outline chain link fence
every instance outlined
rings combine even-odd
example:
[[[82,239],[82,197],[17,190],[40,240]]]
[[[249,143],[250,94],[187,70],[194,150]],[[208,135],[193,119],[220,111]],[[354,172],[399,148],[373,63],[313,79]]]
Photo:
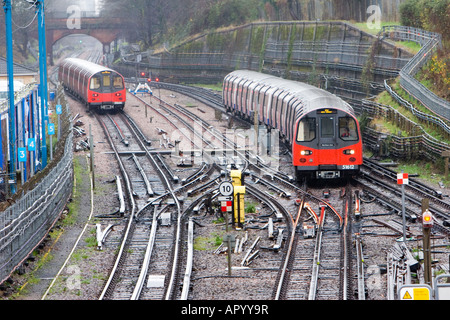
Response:
[[[8,201],[0,204],[0,284],[8,279],[12,273],[23,264],[33,251],[46,236],[61,215],[71,194],[73,185],[73,169],[72,162],[73,156],[72,135],[72,126],[69,116],[69,107],[65,100],[62,90],[58,90],[58,97],[63,107],[63,113],[61,117],[61,136],[54,149],[54,159],[45,168],[17,190],[16,194]]]

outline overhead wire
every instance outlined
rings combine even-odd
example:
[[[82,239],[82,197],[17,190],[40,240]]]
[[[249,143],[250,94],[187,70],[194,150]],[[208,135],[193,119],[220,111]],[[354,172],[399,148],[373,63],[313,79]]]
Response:
[[[30,22],[26,25],[25,26],[21,26],[17,25],[13,19],[12,18],[12,23],[19,29],[25,29],[29,27],[35,20],[38,14],[37,10],[34,16]]]
[[[17,28],[11,32],[13,33],[13,34],[19,30],[24,29],[25,29],[31,26],[31,24],[35,21],[38,14],[38,11],[36,11],[34,16],[31,21],[24,26],[19,26],[18,23],[17,25],[13,19],[11,20],[13,25]],[[37,2],[37,0],[35,0],[30,7],[29,7],[24,10],[29,10],[35,6]],[[6,35],[3,35],[0,39],[2,40],[6,38]],[[30,3],[32,2],[26,1]]]

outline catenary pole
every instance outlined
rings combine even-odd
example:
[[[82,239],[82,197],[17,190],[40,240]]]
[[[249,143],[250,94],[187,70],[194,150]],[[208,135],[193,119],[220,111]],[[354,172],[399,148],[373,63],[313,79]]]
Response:
[[[7,64],[9,103],[9,149],[10,153],[9,164],[9,172],[11,176],[15,173],[16,161],[16,155],[15,118],[14,84],[13,57],[13,50],[12,27],[12,9],[11,0],[4,0],[3,3],[5,13],[6,33],[6,52],[7,56],[6,58]],[[15,193],[14,183],[11,187],[11,192]],[[9,176],[8,179],[9,180],[13,177]]]
[[[41,147],[41,153],[42,169],[46,167],[47,163],[47,155],[46,132],[46,121],[48,113],[47,108],[48,95],[47,82],[47,64],[45,28],[45,13],[44,0],[37,0],[35,3],[37,11],[38,19],[39,52],[40,87],[41,109],[42,142]]]

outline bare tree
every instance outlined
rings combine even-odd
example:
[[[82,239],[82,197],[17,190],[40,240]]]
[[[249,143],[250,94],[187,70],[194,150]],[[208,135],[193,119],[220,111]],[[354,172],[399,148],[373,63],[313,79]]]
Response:
[[[172,0],[102,0],[102,14],[113,17],[119,17],[123,18],[124,26],[124,35],[127,40],[131,42],[141,41],[144,47],[150,47],[154,42],[154,38],[161,34],[166,28],[167,17],[170,13],[171,9],[176,2]]]

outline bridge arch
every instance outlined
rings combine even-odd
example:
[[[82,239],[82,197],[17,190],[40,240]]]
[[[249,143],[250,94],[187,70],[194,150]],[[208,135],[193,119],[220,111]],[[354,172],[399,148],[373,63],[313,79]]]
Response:
[[[56,64],[58,59],[69,51],[81,49],[82,50],[89,50],[90,53],[103,54],[109,50],[108,46],[105,47],[99,40],[93,37],[83,34],[72,34],[63,37],[55,42],[52,47],[54,63]]]
[[[46,20],[46,46],[48,59],[50,64],[53,65],[53,45],[59,40],[69,35],[80,34],[80,35],[84,34],[95,38],[101,42],[103,46],[103,54],[109,53],[111,43],[116,40],[117,40],[122,31],[121,27],[122,24],[119,18],[87,17],[81,17],[79,21],[75,24],[71,23],[71,19],[67,18],[53,18],[51,17]]]

